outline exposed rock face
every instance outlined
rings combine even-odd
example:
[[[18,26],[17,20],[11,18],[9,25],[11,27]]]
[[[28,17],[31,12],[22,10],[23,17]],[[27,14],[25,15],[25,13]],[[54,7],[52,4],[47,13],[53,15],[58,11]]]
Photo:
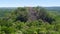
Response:
[[[30,7],[29,9],[29,13],[28,16],[29,16],[28,20],[31,21],[37,20],[37,16],[35,15],[37,15],[35,10],[34,9]]]

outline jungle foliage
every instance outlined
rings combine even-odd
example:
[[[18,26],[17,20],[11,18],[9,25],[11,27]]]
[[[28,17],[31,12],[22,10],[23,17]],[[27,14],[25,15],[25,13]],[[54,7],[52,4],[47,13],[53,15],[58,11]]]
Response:
[[[60,15],[58,15],[52,12],[50,12],[46,9],[42,7],[18,7],[17,9],[13,10],[12,9],[10,13],[6,13],[4,17],[0,17],[0,34],[60,34]]]

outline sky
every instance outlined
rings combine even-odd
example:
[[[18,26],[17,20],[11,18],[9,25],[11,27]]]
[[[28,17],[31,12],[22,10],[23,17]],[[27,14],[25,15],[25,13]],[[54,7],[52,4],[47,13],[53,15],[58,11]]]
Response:
[[[31,6],[41,6],[45,7],[56,6],[60,6],[60,0],[0,0],[0,7],[18,7]]]

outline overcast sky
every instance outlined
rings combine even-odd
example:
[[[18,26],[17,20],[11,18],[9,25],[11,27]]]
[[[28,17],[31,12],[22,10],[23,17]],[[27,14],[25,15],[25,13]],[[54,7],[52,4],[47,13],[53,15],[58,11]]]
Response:
[[[42,6],[46,7],[53,6],[60,6],[60,0],[0,0],[0,7],[15,7],[28,6]]]

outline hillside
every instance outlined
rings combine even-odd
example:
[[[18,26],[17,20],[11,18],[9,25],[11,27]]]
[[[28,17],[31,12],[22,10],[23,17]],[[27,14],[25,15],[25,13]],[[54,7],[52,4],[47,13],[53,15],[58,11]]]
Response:
[[[46,9],[54,11],[60,11],[60,7],[45,7]]]
[[[60,14],[58,11],[47,10],[46,8],[42,8],[42,7],[40,8],[40,7],[17,7],[16,9],[14,8],[14,9],[11,9],[10,8],[8,9],[8,8],[7,9],[6,8],[0,8],[0,9],[2,9],[2,10],[0,10],[0,15],[2,15],[3,14],[3,17],[0,18],[0,34],[60,34],[60,15],[58,15],[58,13]],[[1,13],[3,13],[1,14]],[[10,10],[10,11],[9,11]],[[56,13],[57,12],[57,13]],[[5,14],[4,14],[5,13]],[[4,16],[5,15],[5,16]]]
[[[16,9],[16,7],[0,7],[0,17],[4,16],[6,12],[7,13],[10,13],[11,11]]]

